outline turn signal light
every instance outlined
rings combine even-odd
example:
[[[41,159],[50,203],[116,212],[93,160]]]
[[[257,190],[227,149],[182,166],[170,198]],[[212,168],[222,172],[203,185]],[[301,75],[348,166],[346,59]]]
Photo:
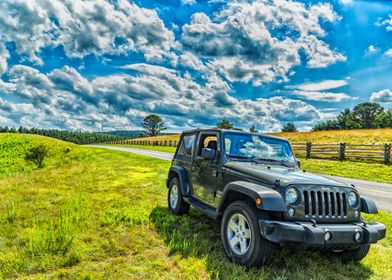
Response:
[[[261,204],[261,198],[257,197],[259,198],[256,198],[256,203],[257,205]]]

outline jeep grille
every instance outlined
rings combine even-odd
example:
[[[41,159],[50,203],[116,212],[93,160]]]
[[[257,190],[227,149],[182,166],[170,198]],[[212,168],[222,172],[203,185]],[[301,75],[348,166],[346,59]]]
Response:
[[[316,190],[304,190],[302,195],[304,202],[304,209],[305,217],[315,217],[319,216],[327,218],[347,218],[347,202],[346,193],[342,192],[314,191]]]

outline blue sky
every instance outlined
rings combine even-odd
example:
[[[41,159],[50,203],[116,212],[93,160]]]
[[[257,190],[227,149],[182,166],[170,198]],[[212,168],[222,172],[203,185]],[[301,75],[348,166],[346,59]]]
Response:
[[[307,1],[303,2],[282,0],[238,1],[125,1],[56,1],[41,0],[19,1],[4,0],[0,4],[0,125],[98,131],[138,129],[143,118],[150,113],[162,115],[170,131],[180,131],[187,128],[215,125],[221,118],[227,118],[239,127],[248,128],[253,125],[261,131],[278,131],[285,122],[292,121],[302,130],[308,130],[318,122],[333,118],[340,110],[365,101],[379,102],[386,108],[392,108],[392,1]]]

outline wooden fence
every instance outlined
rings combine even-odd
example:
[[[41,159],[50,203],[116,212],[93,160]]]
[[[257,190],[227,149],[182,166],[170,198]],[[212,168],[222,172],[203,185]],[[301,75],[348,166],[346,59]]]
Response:
[[[382,161],[386,164],[391,163],[391,143],[383,144],[351,144],[347,143],[325,144],[320,144],[309,142],[304,143],[293,143],[291,144],[294,151],[297,156],[308,158],[334,158],[338,159],[342,161],[347,160],[357,159],[376,160]]]
[[[309,142],[304,143],[290,143],[297,157],[314,158],[329,158],[338,159],[342,161],[347,160],[360,159],[382,161],[388,165],[391,161],[391,143],[383,144],[353,144],[345,143],[325,144],[321,144]],[[177,147],[177,141],[173,140],[161,140],[157,141],[147,140],[124,140],[122,141],[108,142],[99,144],[126,144],[131,145],[164,146]]]

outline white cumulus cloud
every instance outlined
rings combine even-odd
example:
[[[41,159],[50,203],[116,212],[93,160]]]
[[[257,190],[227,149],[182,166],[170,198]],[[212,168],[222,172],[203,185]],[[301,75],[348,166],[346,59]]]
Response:
[[[175,45],[174,33],[166,27],[155,10],[142,8],[126,0],[119,0],[115,2],[100,0],[95,1],[89,0],[85,1],[65,0],[32,0],[28,1],[18,0],[5,0],[0,2],[0,52],[1,56],[0,63],[0,72],[7,68],[5,62],[7,57],[4,48],[5,42],[14,41],[18,53],[24,55],[31,61],[38,64],[43,64],[40,52],[45,47],[62,45],[68,57],[76,57],[80,58],[90,54],[100,55],[105,54],[125,54],[133,51],[143,53],[147,61],[159,61],[165,58],[175,60],[175,54],[170,51]]]
[[[384,89],[377,92],[373,92],[371,95],[370,100],[371,102],[388,103],[392,103],[392,91],[389,89]]]
[[[354,98],[345,93],[324,92],[314,91],[302,91],[296,90],[292,92],[294,93],[293,94],[299,97],[301,97],[307,100],[317,101],[332,102],[339,102],[349,100]]]
[[[386,50],[384,54],[388,57],[391,57],[392,59],[392,48],[387,50]]]
[[[246,127],[255,124],[257,128],[267,131],[276,131],[280,129],[283,122],[294,120],[305,123],[321,117],[320,112],[314,107],[302,101],[281,97],[250,99],[240,100],[229,95],[230,87],[223,81],[215,76],[211,76],[204,85],[197,84],[190,75],[180,73],[164,67],[147,64],[136,64],[125,67],[138,72],[137,75],[120,74],[97,77],[91,80],[84,79],[75,69],[68,66],[44,74],[31,67],[18,65],[13,66],[9,71],[10,82],[0,84],[0,91],[5,95],[0,98],[0,115],[5,119],[12,119],[15,123],[25,126],[35,126],[38,122],[41,126],[82,130],[121,129],[131,129],[139,126],[143,116],[149,113],[161,114],[172,128],[177,128],[204,126],[212,126],[223,116],[230,119],[239,126]],[[13,96],[18,98],[18,102],[11,102],[4,96]]]
[[[348,80],[346,79],[342,79],[344,80],[324,80],[319,82],[305,83],[297,85],[288,86],[287,88],[296,89],[303,91],[318,91],[329,90],[339,88],[347,85],[348,84]]]
[[[208,66],[216,71],[232,82],[250,82],[256,85],[277,80],[286,81],[288,72],[295,66],[301,64],[301,58],[300,53],[305,53],[307,66],[311,68],[323,68],[340,61],[345,61],[346,57],[329,46],[322,38],[327,34],[320,22],[336,23],[339,19],[330,4],[323,4],[307,5],[298,2],[282,0],[269,1],[265,0],[250,2],[229,2],[220,12],[210,17],[203,13],[195,13],[192,17],[190,23],[183,26],[182,40],[183,48],[208,61]]]

